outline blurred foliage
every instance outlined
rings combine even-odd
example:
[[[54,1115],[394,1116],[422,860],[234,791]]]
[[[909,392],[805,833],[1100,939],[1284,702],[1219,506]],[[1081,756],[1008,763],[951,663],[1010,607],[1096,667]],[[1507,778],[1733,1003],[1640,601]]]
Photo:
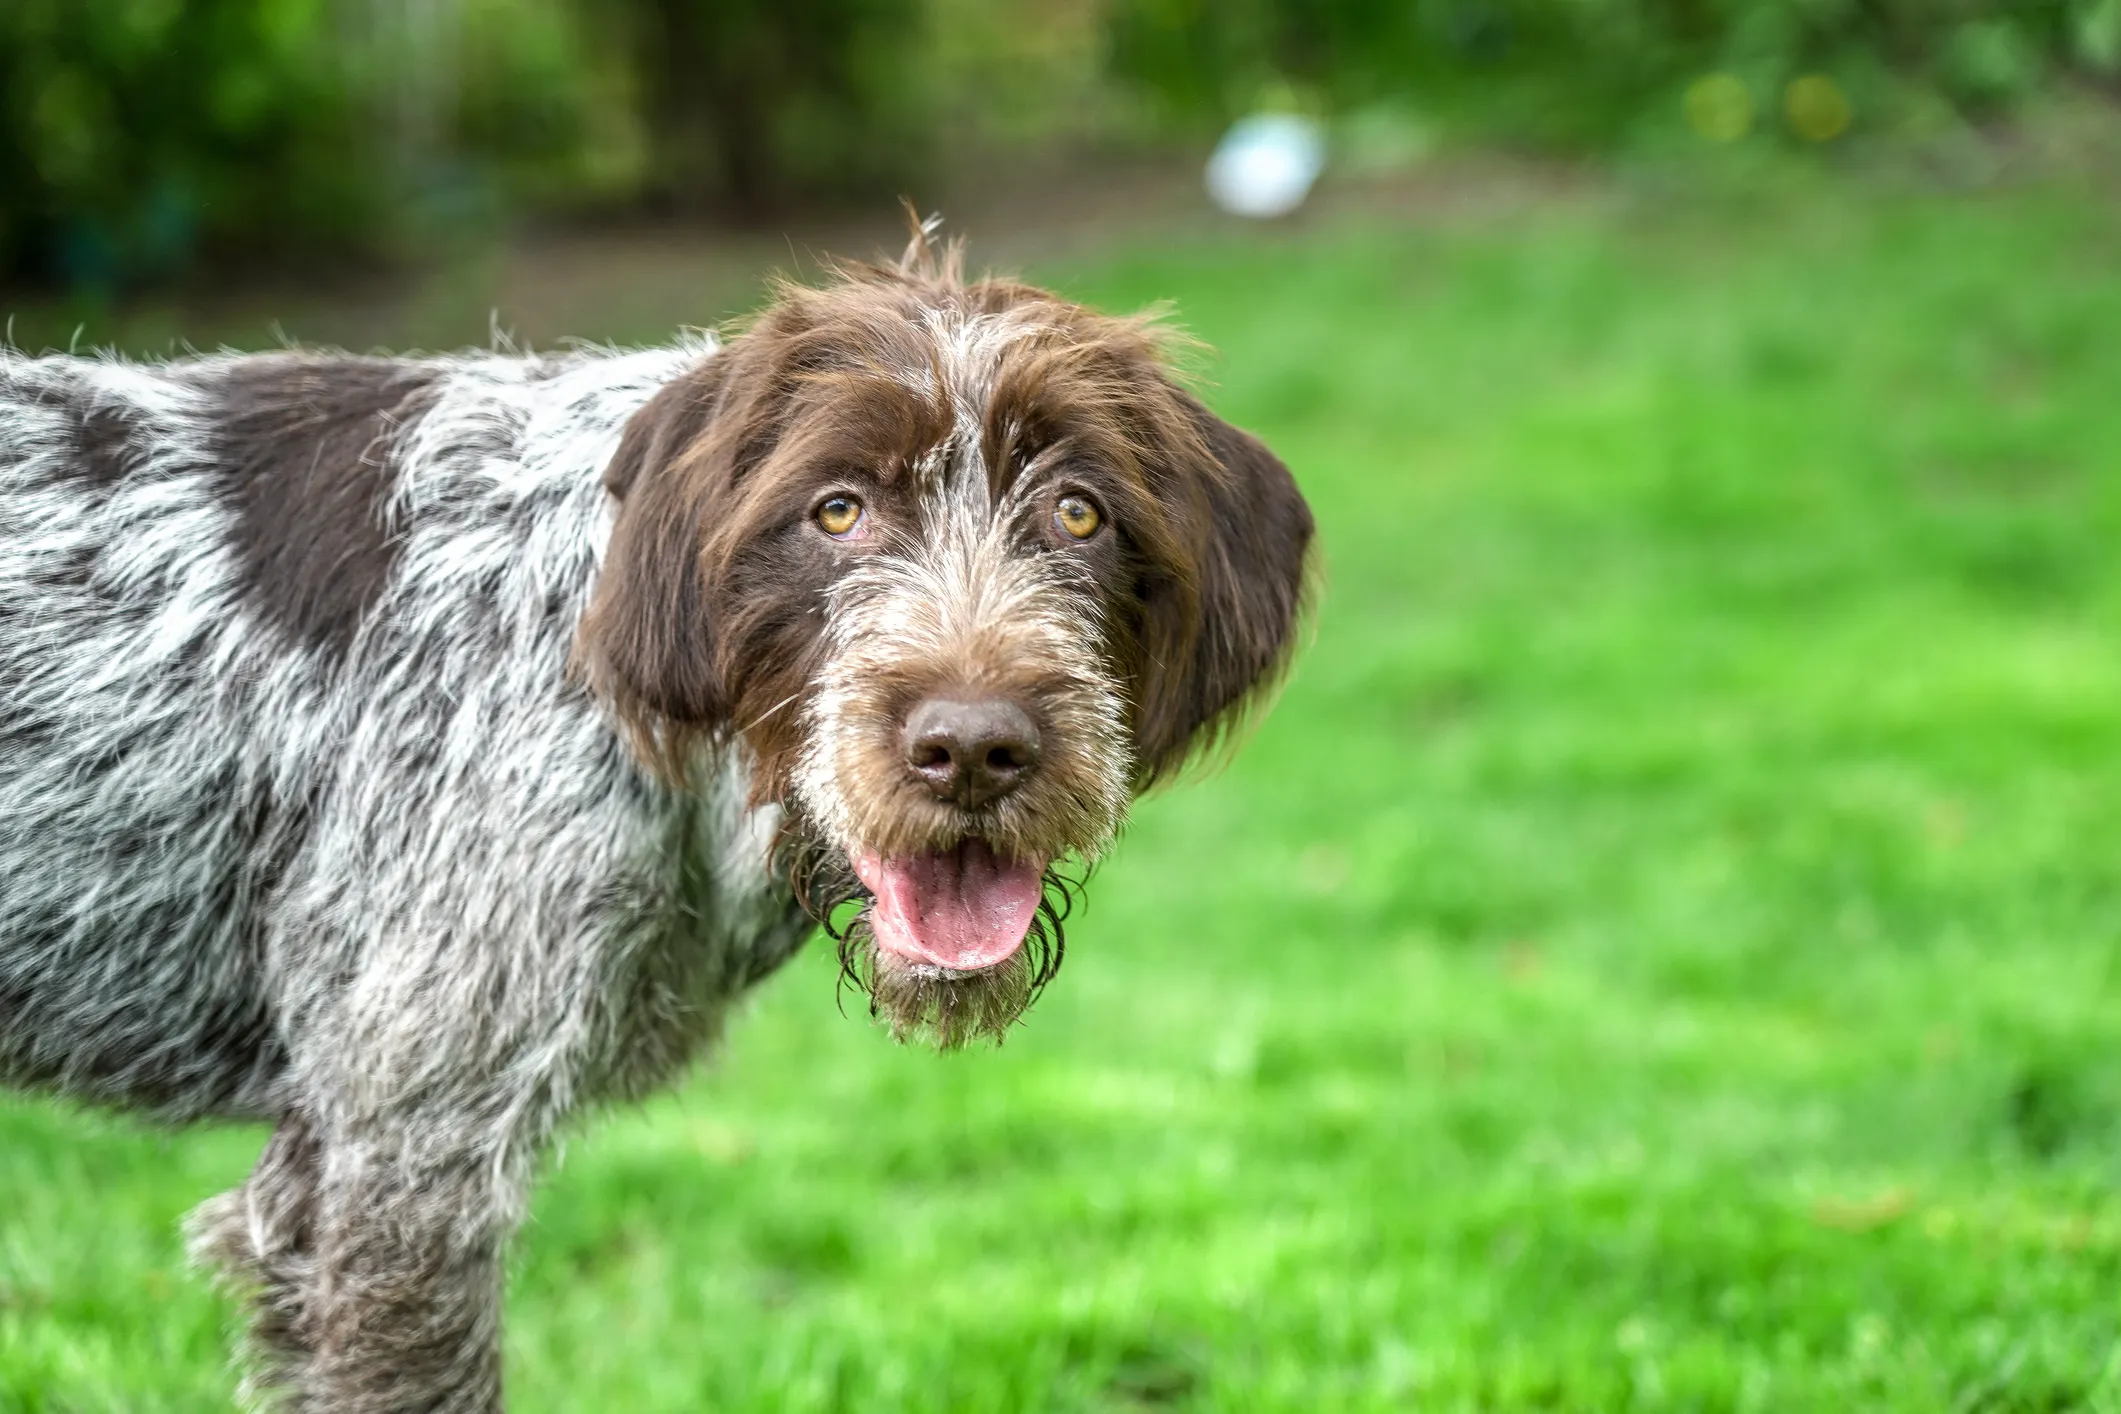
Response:
[[[1435,119],[1487,138],[1580,149],[1624,142],[1671,120],[1685,87],[1712,73],[1744,86],[1748,105],[1796,111],[1788,131],[1800,139],[1839,127],[1819,121],[1820,78],[1882,124],[1901,126],[1941,113],[1978,118],[2007,108],[2062,72],[2109,78],[2121,70],[2121,0],[1169,0],[1119,0],[1112,8],[1112,71],[1155,96],[1167,121],[1225,120],[1278,92],[1343,110],[1381,102],[1417,106]]]
[[[625,106],[611,74],[578,46],[573,13],[559,0],[8,0],[0,6],[0,273],[96,289],[179,275],[203,257],[368,254],[417,243],[478,207],[515,197],[548,200],[614,189],[597,110]]]
[[[918,0],[614,0],[609,13],[623,15],[640,92],[640,116],[653,153],[644,191],[661,206],[683,210],[734,203],[751,210],[823,187],[844,187],[899,175],[917,162],[924,131],[904,82],[920,17]]]
[[[1434,135],[1581,151],[1679,138],[1833,141],[1845,134],[1915,133],[2001,114],[2062,74],[2105,82],[2121,74],[2121,0],[5,0],[0,5],[0,276],[98,290],[179,276],[210,258],[403,254],[485,229],[485,219],[511,210],[624,208],[759,213],[791,202],[901,190],[954,161],[1094,143],[1195,137],[1260,104],[1317,108],[1340,120],[1343,158],[1416,151]]]
[[[263,244],[328,242],[375,219],[377,198],[364,163],[351,155],[362,137],[348,85],[325,47],[315,42],[315,8],[298,0],[251,4],[241,0],[110,0],[11,0],[0,18],[0,259],[93,285],[128,271],[159,273],[181,266],[201,239],[239,228]]]

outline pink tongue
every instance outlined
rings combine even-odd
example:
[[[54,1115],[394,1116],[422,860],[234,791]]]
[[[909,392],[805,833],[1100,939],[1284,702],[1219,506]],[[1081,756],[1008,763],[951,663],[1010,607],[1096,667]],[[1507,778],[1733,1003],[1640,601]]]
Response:
[[[1003,962],[1021,946],[1042,896],[1042,866],[998,859],[984,842],[969,839],[952,851],[886,859],[864,851],[852,860],[859,877],[875,897],[869,918],[878,947],[909,960],[959,971],[974,971]]]

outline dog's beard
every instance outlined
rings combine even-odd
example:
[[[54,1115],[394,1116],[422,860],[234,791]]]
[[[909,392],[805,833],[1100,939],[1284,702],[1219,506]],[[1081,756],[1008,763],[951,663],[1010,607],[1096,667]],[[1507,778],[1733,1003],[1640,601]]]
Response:
[[[950,1051],[984,1038],[998,1044],[1057,974],[1065,952],[1064,923],[1078,901],[1084,880],[1051,865],[1044,871],[1041,901],[1021,946],[1001,963],[974,971],[960,971],[914,962],[878,947],[868,922],[873,901],[842,852],[798,820],[789,820],[778,843],[788,880],[800,903],[835,941],[840,967],[838,983],[843,990],[849,985],[868,998],[869,1012],[900,1041],[925,1041]]]

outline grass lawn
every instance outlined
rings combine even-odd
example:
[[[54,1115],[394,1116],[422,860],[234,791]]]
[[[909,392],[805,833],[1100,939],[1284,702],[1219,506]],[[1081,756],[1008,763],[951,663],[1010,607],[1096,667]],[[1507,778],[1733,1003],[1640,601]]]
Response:
[[[1316,502],[1328,570],[1315,641],[1274,713],[1228,771],[1150,802],[1095,884],[1062,978],[1004,1050],[944,1058],[900,1048],[834,1005],[831,960],[816,948],[765,989],[721,1058],[681,1092],[587,1128],[543,1187],[512,1278],[508,1355],[516,1410],[2121,1410],[2121,209],[2050,190],[1944,198],[1823,186],[1737,200],[1596,199],[1413,230],[1372,213],[1258,238],[1196,233],[1030,272],[1108,307],[1169,299],[1220,355],[1214,401],[1282,451]],[[32,1101],[0,1101],[0,1411],[157,1411],[225,1408],[228,1310],[182,1267],[179,1214],[245,1174],[259,1132],[153,1133]]]

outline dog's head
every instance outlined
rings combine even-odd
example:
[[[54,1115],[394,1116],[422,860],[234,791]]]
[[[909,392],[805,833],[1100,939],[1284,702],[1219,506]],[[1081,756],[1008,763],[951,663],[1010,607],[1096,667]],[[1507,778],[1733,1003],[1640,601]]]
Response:
[[[866,904],[840,935],[843,961],[900,1034],[926,1030],[947,1046],[1007,1027],[1057,965],[1065,890],[1056,863],[1093,860],[1117,833],[1132,797],[1217,739],[1286,662],[1301,608],[1312,517],[1287,470],[1258,440],[1220,420],[1169,376],[1160,333],[1146,320],[1105,317],[1020,283],[961,279],[955,249],[936,253],[922,233],[899,265],[848,267],[824,288],[787,286],[750,327],[635,415],[606,476],[620,512],[577,652],[587,674],[652,765],[680,779],[703,739],[742,739],[756,760],[755,795],[786,807],[794,882],[821,919],[849,898]]]

